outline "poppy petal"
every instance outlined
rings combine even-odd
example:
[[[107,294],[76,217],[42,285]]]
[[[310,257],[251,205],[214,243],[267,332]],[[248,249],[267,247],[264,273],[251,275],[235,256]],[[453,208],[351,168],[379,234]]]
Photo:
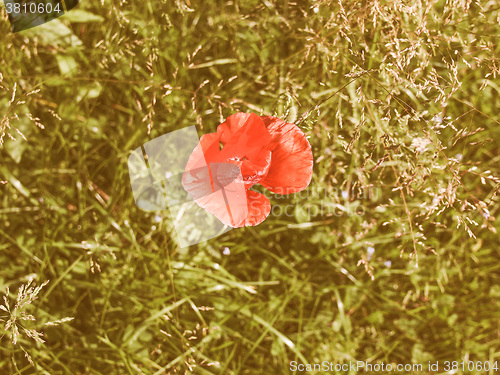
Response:
[[[199,143],[189,158],[182,179],[183,188],[198,205],[214,215],[222,222],[226,225],[233,226],[243,221],[247,216],[248,211],[245,187],[239,166],[234,163],[222,163],[216,162],[220,157],[219,143],[220,135],[216,133],[210,133],[202,136]]]
[[[209,158],[214,159],[214,157],[219,150],[218,146],[219,136],[215,133],[210,133],[202,136],[199,143],[195,148],[189,158],[183,174],[181,182],[185,191],[195,200],[215,191],[212,175],[211,175],[209,166],[210,160]]]
[[[203,135],[200,139],[199,143],[190,156],[186,165],[185,170],[188,171],[199,168],[207,166],[210,162],[215,162],[219,153],[220,153],[219,146],[220,135],[216,133],[209,133]]]
[[[269,169],[271,165],[271,152],[268,150],[263,150],[258,156],[252,160],[246,160],[241,163],[241,173],[243,177],[245,184],[246,188],[249,188],[254,185],[258,183],[267,176]]]
[[[192,199],[201,207],[214,215],[224,224],[233,227],[245,220],[248,214],[246,191],[241,172],[239,167],[231,163],[210,163],[209,166],[198,168],[185,172],[182,179],[182,185]]]
[[[221,152],[221,156],[227,160],[236,159],[244,159],[242,158],[252,159],[258,156],[261,151],[265,148],[271,140],[271,136],[260,117],[253,113],[237,113],[228,117],[225,122],[218,126],[217,132],[220,136],[220,140],[224,147]]]
[[[266,219],[269,214],[271,209],[271,205],[267,197],[261,193],[250,190],[247,190],[248,208],[247,218],[236,227],[251,226],[255,226],[261,223]]]
[[[195,201],[198,205],[214,215],[225,225],[233,227],[238,227],[238,224],[244,222],[248,216],[248,208],[245,187],[240,176],[223,188],[203,197],[196,199]]]
[[[259,183],[272,192],[280,194],[290,194],[298,192],[306,188],[312,179],[313,159],[311,147],[305,135],[299,127],[291,123],[287,123],[280,119],[270,116],[265,117],[261,117],[268,130],[272,137],[270,144],[270,149],[272,153],[271,165],[267,176]]]
[[[267,197],[261,193],[250,190],[246,190],[246,200],[244,196],[245,195],[244,186],[235,180],[223,190],[217,191],[211,194],[196,200],[198,205],[214,215],[224,224],[236,228],[248,226],[255,226],[263,222],[267,217],[271,210],[271,205]]]

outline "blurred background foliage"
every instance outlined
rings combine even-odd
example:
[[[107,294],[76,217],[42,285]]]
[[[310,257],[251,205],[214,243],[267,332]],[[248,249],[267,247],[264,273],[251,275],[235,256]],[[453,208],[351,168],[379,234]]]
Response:
[[[500,9],[496,0],[368,1],[244,0],[220,1],[160,0],[154,1],[102,0],[82,3],[67,14],[42,26],[12,34],[4,6],[1,10],[0,35],[0,293],[7,297],[0,315],[0,373],[81,374],[291,374],[290,360],[298,363],[363,361],[394,363],[500,360],[499,310],[500,282],[498,205],[499,173]],[[200,134],[214,131],[222,120],[237,111],[274,115],[299,124],[309,137],[315,159],[313,182],[306,191],[289,197],[272,196],[273,214],[259,226],[234,230],[207,242],[183,250],[177,247],[168,212],[147,213],[134,206],[126,163],[131,150],[158,136],[196,123]],[[17,289],[32,278],[37,286],[50,281],[25,308],[13,311]],[[54,326],[45,323],[73,317]],[[33,332],[43,332],[43,344]]]

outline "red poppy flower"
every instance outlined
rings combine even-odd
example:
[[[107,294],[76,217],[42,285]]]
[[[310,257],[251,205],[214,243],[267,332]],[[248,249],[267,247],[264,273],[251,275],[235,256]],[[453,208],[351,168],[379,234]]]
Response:
[[[254,185],[259,183],[272,192],[282,194],[289,194],[301,191],[309,185],[312,175],[313,159],[310,145],[304,133],[294,124],[285,122],[277,118],[269,116],[262,117],[252,113],[237,113],[228,117],[217,129],[217,133],[210,133],[202,136],[199,143],[188,160],[182,180],[184,188],[197,204],[214,215],[225,224],[234,227],[253,226],[261,223],[269,214],[271,206],[267,197],[260,193],[249,189]]]

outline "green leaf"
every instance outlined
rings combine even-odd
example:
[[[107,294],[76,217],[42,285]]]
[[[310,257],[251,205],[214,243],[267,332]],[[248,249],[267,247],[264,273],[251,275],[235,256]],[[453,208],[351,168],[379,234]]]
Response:
[[[79,9],[73,9],[65,14],[62,18],[68,20],[71,22],[85,23],[88,22],[103,22],[104,18],[87,11]]]
[[[28,141],[24,139],[21,135],[14,131],[10,132],[15,138],[15,140],[9,139],[5,140],[5,148],[10,157],[14,160],[16,164],[19,164],[21,160],[23,154],[29,145]],[[33,130],[33,126],[27,118],[23,116],[20,120],[15,122],[12,126],[16,128],[28,139]]]
[[[24,31],[19,34],[29,37],[38,37],[42,44],[64,46],[79,46],[83,44],[79,38],[73,34],[72,30],[58,19],[55,19],[47,23]]]
[[[78,66],[77,62],[75,60],[72,56],[68,55],[62,55],[58,54],[55,56],[60,70],[62,75],[73,75],[73,73],[77,70]]]
[[[85,86],[79,88],[77,97],[76,98],[76,102],[80,102],[83,99],[92,99],[96,98],[101,94],[102,90],[103,89],[101,85],[97,84],[93,85]]]

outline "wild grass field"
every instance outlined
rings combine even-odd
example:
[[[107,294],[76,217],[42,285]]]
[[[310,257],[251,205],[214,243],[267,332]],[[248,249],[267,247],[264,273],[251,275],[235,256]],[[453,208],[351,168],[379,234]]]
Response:
[[[500,258],[499,223],[500,153],[500,5],[497,0],[392,0],[340,1],[290,0],[173,1],[85,0],[56,21],[12,34],[5,7],[0,7],[0,296],[0,350],[0,374],[321,374],[500,374]],[[313,181],[305,191],[287,196],[271,196],[272,214],[259,226],[234,229],[221,236],[187,248],[179,248],[168,211],[146,212],[135,206],[126,161],[133,150],[156,137],[195,124],[200,135],[210,132],[236,111],[272,115],[297,124],[306,133],[314,155]],[[301,371],[298,366],[325,362],[340,366],[357,361],[394,366],[394,371],[357,370]],[[397,372],[396,364],[424,366]]]

